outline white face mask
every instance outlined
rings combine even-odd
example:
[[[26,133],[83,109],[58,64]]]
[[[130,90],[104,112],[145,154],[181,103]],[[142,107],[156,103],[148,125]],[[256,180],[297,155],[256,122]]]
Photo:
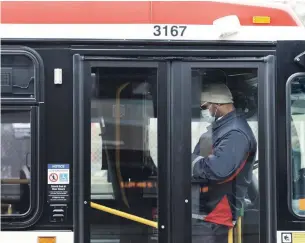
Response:
[[[218,108],[218,106],[216,109],[214,115],[211,115],[210,113],[210,109],[211,105],[209,106],[208,107],[208,108],[204,110],[201,110],[201,116],[204,121],[211,123],[215,121],[216,115]]]
[[[201,110],[201,116],[204,121],[211,123],[215,120],[215,116],[214,118],[210,113],[208,109],[204,110]]]

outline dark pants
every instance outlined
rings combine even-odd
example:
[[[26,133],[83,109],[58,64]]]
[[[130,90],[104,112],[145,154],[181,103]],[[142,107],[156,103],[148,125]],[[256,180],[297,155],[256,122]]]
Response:
[[[201,222],[197,222],[192,225],[192,243],[228,243],[228,234],[229,228],[225,226],[211,223],[202,221]]]

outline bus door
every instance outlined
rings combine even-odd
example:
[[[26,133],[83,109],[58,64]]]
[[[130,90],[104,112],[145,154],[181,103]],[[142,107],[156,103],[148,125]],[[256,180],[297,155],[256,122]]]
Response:
[[[223,49],[222,56],[230,56],[224,59],[209,53],[209,59],[199,58],[194,59],[181,57],[172,60],[131,58],[120,58],[74,55],[74,177],[74,210],[75,242],[123,242],[140,243],[173,242],[177,243],[194,242],[205,242],[207,235],[200,227],[205,216],[201,217],[208,202],[203,197],[212,191],[207,183],[192,176],[192,153],[198,145],[201,156],[208,157],[214,144],[209,139],[201,140],[202,134],[208,132],[209,123],[201,114],[200,105],[202,92],[206,85],[220,83],[225,84],[232,94],[236,112],[246,119],[256,141],[255,153],[251,155],[253,166],[246,193],[242,198],[240,209],[232,221],[233,225],[226,235],[228,243],[234,242],[258,243],[276,243],[276,186],[277,142],[276,96],[275,69],[275,50],[268,51],[269,55],[257,55],[253,58],[253,52],[243,52],[244,58],[232,56],[232,52],[227,55]],[[239,194],[239,187],[233,182],[230,194]],[[230,151],[229,156],[239,151]],[[211,223],[211,228],[217,227]]]
[[[213,58],[190,62],[180,62],[175,79],[175,83],[182,78],[182,95],[181,101],[173,110],[173,116],[179,118],[179,107],[184,107],[185,111],[181,118],[181,122],[171,129],[181,132],[186,141],[184,149],[178,156],[183,161],[192,161],[192,163],[181,163],[180,168],[176,168],[176,183],[184,185],[184,200],[177,207],[185,208],[188,216],[179,221],[181,214],[176,218],[179,224],[177,228],[185,227],[184,239],[176,242],[208,242],[211,233],[224,234],[219,225],[227,225],[226,242],[265,243],[276,243],[276,230],[275,178],[276,174],[275,143],[275,79],[275,50],[270,55],[253,58]],[[246,194],[241,193],[243,178],[222,171],[227,165],[228,160],[239,156],[241,144],[234,144],[236,141],[229,141],[234,145],[230,151],[225,150],[229,146],[220,147],[217,152],[213,152],[215,144],[222,138],[216,138],[217,133],[211,125],[212,121],[203,115],[200,106],[205,101],[202,92],[215,84],[227,85],[232,95],[236,114],[246,120],[249,126],[248,133],[252,133],[256,142],[256,148],[251,149],[252,177],[247,173],[246,177],[249,183],[246,189]],[[216,157],[224,151],[228,154],[220,156],[227,159],[219,166],[219,171],[205,169],[202,174],[195,172],[195,168],[200,169],[209,167],[209,163],[220,163]],[[235,199],[239,206],[232,216],[226,210],[233,204]],[[219,205],[215,204],[213,209],[211,198],[217,199],[217,192],[221,196]],[[205,159],[197,162],[189,155],[193,153]],[[224,181],[218,180],[222,174],[231,175]],[[179,151],[179,143],[172,150]],[[180,178],[184,178],[184,182],[180,183]],[[180,94],[173,94],[177,99]],[[202,163],[201,165],[193,166],[197,163]],[[207,180],[205,178],[216,178]],[[228,221],[223,222],[227,217]],[[229,119],[223,117],[219,119]]]
[[[277,187],[276,185],[277,202],[276,206],[277,210],[277,243],[292,243],[305,242],[305,41],[280,41],[277,45],[277,67],[276,104],[276,115],[275,124],[277,124],[277,133],[276,176]]]
[[[75,54],[73,59],[74,75],[74,148],[75,182],[74,200],[75,204],[75,242],[157,242],[161,238],[160,242],[168,242],[166,231],[168,209],[169,195],[167,184],[169,168],[167,159],[168,147],[168,102],[167,98],[168,82],[168,62],[121,58],[110,58],[82,56]],[[161,231],[158,235],[158,227]]]

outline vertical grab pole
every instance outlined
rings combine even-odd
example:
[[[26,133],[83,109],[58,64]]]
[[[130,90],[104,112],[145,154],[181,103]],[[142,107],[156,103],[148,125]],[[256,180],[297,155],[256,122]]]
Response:
[[[233,243],[233,233],[234,227],[233,227],[229,229],[228,234],[228,243]]]

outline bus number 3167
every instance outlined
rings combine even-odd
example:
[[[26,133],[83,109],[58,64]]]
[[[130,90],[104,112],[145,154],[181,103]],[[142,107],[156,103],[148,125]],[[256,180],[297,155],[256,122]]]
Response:
[[[174,36],[172,37],[180,36],[184,36],[185,31],[187,27],[188,26],[179,26],[175,25],[171,26],[165,25],[154,25],[154,36]]]

